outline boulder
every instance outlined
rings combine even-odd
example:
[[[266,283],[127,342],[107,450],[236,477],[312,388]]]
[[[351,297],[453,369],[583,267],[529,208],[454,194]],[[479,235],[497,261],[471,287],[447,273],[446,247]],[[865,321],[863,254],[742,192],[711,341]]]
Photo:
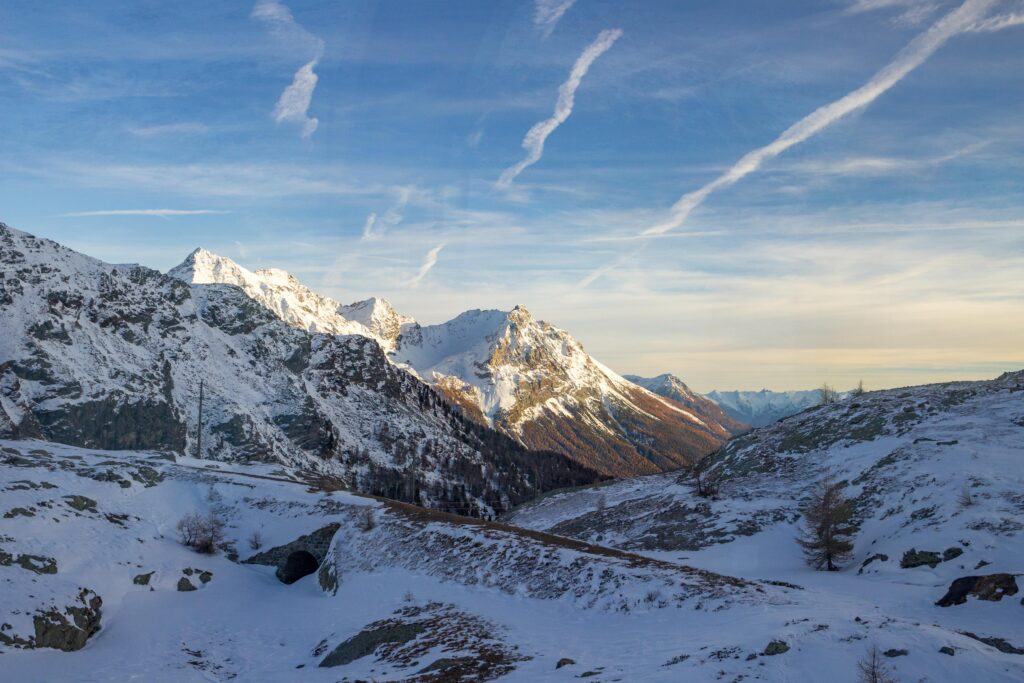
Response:
[[[935,604],[941,607],[963,604],[967,602],[967,596],[972,595],[981,600],[994,601],[999,601],[1005,596],[1015,595],[1019,590],[1013,575],[1004,573],[990,574],[992,575],[962,577],[954,580],[945,595]]]
[[[84,647],[89,637],[100,629],[102,599],[93,591],[83,588],[78,596],[78,605],[66,607],[63,613],[55,607],[38,613],[33,618],[35,633],[34,644],[36,648],[43,647],[52,648],[64,651],[75,651]]]
[[[767,645],[762,654],[766,656],[771,656],[781,654],[787,652],[790,648],[786,642],[779,640],[773,640]]]

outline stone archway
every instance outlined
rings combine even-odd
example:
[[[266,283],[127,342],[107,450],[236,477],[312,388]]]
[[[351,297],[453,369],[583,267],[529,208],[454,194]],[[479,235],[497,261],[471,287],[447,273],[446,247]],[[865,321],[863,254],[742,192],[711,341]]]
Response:
[[[306,576],[316,572],[321,562],[307,550],[296,550],[289,555],[282,566],[279,566],[276,572],[277,577],[282,583],[291,584]]]
[[[290,584],[305,576],[315,572],[324,560],[335,532],[340,528],[340,524],[332,523],[309,534],[300,537],[292,542],[260,552],[242,562],[249,564],[258,564],[276,567],[276,577],[284,583]]]

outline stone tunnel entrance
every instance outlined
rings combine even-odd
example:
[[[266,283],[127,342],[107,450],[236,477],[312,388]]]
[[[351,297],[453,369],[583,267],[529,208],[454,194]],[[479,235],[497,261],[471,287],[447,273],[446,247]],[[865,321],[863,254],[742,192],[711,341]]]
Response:
[[[326,556],[332,539],[341,524],[333,523],[284,545],[275,547],[256,554],[242,561],[247,564],[258,564],[276,567],[276,577],[285,584],[291,584],[300,579],[317,571]]]
[[[278,567],[276,574],[279,580],[286,584],[291,584],[304,577],[317,571],[319,567],[319,561],[310,552],[303,550],[299,550],[293,552],[287,557],[283,566]]]

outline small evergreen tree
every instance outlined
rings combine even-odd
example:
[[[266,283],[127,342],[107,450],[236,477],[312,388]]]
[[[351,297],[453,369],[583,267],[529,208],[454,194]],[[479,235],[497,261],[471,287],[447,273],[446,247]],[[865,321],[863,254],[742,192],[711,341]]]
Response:
[[[827,474],[815,484],[809,501],[803,506],[804,528],[802,535],[797,539],[804,552],[808,564],[819,570],[837,571],[840,563],[851,557],[853,547],[850,537],[855,531],[850,525],[853,511],[852,501],[843,495],[842,485],[834,481],[830,474]]]

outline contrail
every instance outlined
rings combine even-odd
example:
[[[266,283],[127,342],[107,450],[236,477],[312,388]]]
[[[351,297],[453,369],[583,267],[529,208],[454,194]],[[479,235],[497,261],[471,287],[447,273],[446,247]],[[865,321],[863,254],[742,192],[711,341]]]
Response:
[[[423,263],[416,275],[409,280],[409,286],[414,288],[418,286],[423,279],[436,264],[438,260],[438,255],[446,244],[442,243],[428,251]]]
[[[621,29],[609,29],[601,32],[595,40],[581,54],[575,63],[568,79],[559,87],[559,94],[552,117],[537,123],[528,131],[521,145],[527,152],[526,158],[503,172],[494,186],[498,189],[506,189],[523,170],[540,160],[546,139],[556,129],[572,114],[575,93],[593,62],[611,47],[622,34]]]
[[[997,0],[966,0],[962,5],[945,16],[901,50],[893,60],[874,75],[867,83],[843,97],[816,110],[786,130],[772,143],[748,153],[726,172],[701,188],[685,195],[673,205],[669,219],[645,230],[640,234],[651,236],[660,235],[682,226],[692,211],[716,190],[732,185],[759,168],[766,161],[813,136],[847,115],[868,105],[895,85],[907,75],[922,64],[950,39],[959,34],[973,29]]]

